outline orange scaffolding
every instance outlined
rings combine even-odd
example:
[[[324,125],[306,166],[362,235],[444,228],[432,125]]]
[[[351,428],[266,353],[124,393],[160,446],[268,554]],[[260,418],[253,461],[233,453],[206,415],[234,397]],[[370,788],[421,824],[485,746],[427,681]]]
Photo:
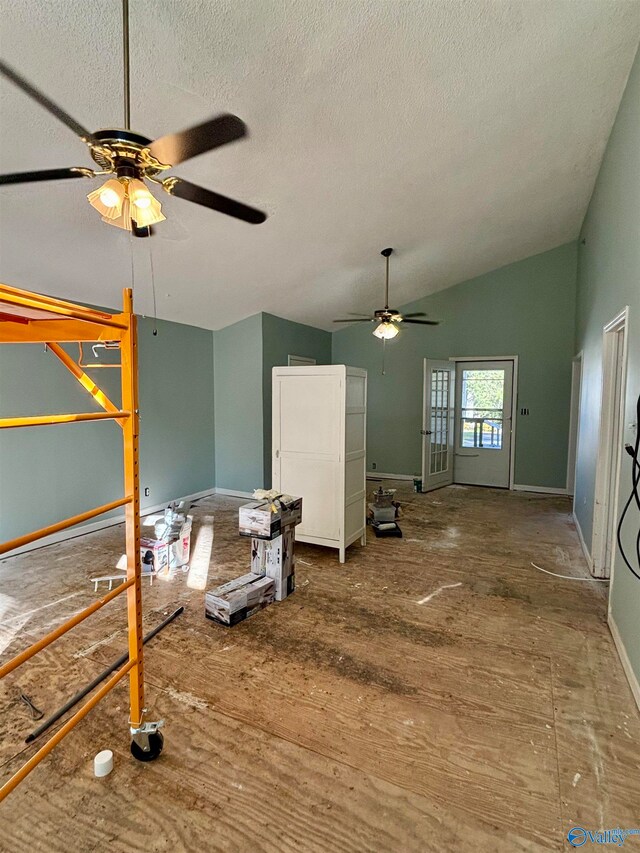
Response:
[[[0,545],[1,555],[120,507],[125,506],[127,574],[126,581],[0,667],[0,679],[11,672],[123,592],[127,594],[128,640],[128,660],[0,789],[1,802],[125,675],[129,674],[130,702],[130,724],[133,754],[145,761],[156,757],[162,747],[162,737],[157,731],[163,722],[145,722],[140,548],[138,371],[137,366],[137,330],[131,289],[123,290],[123,312],[114,315],[38,294],[0,284],[0,343],[44,343],[99,405],[103,412],[22,417],[0,418],[0,429],[61,424],[112,418],[123,430],[124,482],[125,497],[4,543]],[[60,345],[61,342],[107,342],[120,350],[121,388],[121,408],[117,407]]]

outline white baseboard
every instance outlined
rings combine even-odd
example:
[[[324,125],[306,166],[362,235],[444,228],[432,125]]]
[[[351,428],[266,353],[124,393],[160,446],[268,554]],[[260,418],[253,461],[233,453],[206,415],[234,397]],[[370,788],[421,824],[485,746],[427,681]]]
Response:
[[[590,572],[593,573],[593,563],[591,555],[584,539],[580,524],[576,515],[573,511],[572,516],[582,550]]]
[[[122,513],[113,517],[86,524],[67,530],[61,531],[6,553],[0,557],[0,561],[54,544],[65,541],[112,526],[123,523],[126,516]],[[173,499],[179,501],[194,501],[204,497],[215,495],[215,488]],[[172,501],[168,500],[162,503],[141,507],[141,513],[143,517],[163,509]]]
[[[627,678],[633,695],[639,710],[640,710],[640,682],[632,668],[626,649],[619,631],[615,622],[611,614],[608,615],[608,624],[624,671]]]
[[[232,490],[216,487],[215,492],[216,495],[230,496],[231,497],[253,499],[253,493],[245,491]]]
[[[566,488],[560,488],[540,486],[513,484],[512,489],[516,491],[534,492],[535,493],[558,495],[567,495],[568,493]]]
[[[399,474],[388,473],[384,473],[376,471],[368,471],[365,476],[369,479],[387,479],[400,480],[413,481],[414,477],[413,475]]]

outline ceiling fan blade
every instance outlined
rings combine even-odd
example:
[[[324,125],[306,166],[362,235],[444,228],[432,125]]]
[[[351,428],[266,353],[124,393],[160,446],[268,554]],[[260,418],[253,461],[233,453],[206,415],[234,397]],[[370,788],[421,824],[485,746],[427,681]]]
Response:
[[[407,319],[405,317],[402,322],[411,324],[432,325],[439,325],[440,321],[429,320]]]
[[[0,73],[14,84],[53,115],[84,141],[87,142],[93,141],[93,137],[91,133],[76,121],[70,115],[22,77],[12,68],[0,60]]]
[[[246,135],[247,129],[243,121],[232,114],[223,114],[196,126],[168,135],[158,138],[149,145],[150,153],[163,163],[174,166],[200,154],[229,143]]]
[[[163,188],[173,195],[220,212],[252,224],[259,224],[265,221],[267,217],[265,213],[257,209],[179,178],[171,177],[162,182]]]
[[[343,323],[366,322],[376,322],[377,318],[352,318],[348,319],[338,319],[332,321],[335,323]]]
[[[92,176],[92,171],[81,167],[75,168],[67,168],[15,173],[0,175],[0,185],[29,183],[41,181],[54,180]]]
[[[424,312],[411,312],[413,313],[402,314],[403,318],[411,318],[424,317],[429,316]]]

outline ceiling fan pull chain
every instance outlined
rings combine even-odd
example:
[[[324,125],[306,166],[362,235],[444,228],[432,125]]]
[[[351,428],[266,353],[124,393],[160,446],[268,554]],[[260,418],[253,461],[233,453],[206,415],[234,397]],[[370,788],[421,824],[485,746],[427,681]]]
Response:
[[[157,305],[156,300],[155,277],[151,241],[149,244],[149,254],[151,278],[153,305],[153,317],[154,321],[153,336],[157,336],[158,332],[157,325]]]

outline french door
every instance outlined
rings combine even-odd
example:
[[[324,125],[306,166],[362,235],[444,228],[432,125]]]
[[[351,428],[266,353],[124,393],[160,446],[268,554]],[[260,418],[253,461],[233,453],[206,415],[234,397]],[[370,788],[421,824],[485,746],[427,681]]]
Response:
[[[454,477],[456,483],[509,488],[510,483],[513,379],[514,363],[510,360],[498,361],[457,361],[455,416],[455,464]]]
[[[424,359],[424,368],[422,450],[422,491],[425,492],[451,484],[453,480],[454,458],[454,413],[455,363],[450,361],[440,361]]]

